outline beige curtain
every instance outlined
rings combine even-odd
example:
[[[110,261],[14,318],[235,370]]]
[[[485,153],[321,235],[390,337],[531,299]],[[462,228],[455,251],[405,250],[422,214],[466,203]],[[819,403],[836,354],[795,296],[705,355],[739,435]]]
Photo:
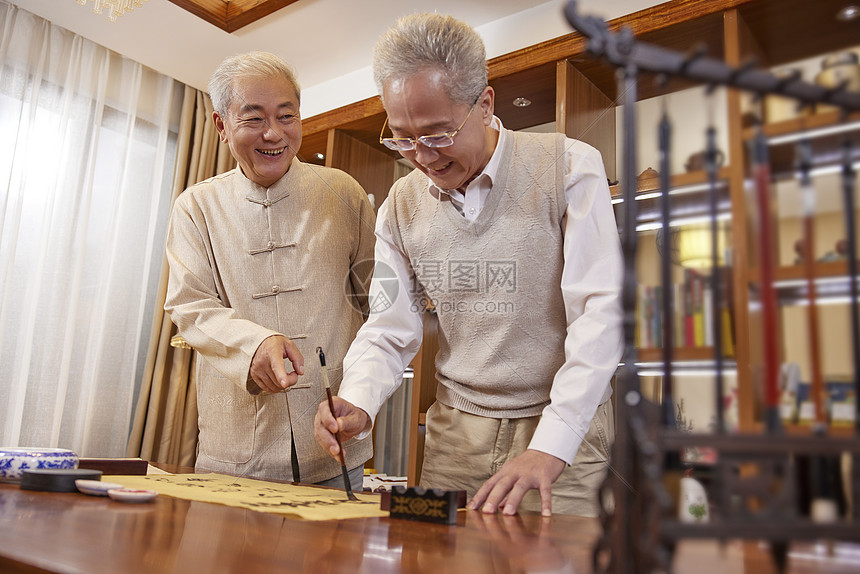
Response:
[[[152,320],[149,308],[157,291],[158,270],[163,254],[163,234],[176,155],[177,119],[182,108],[183,86],[172,78],[158,73],[14,5],[0,0],[0,445],[7,447],[63,447],[83,457],[117,457],[126,452],[128,432],[145,359],[140,337],[148,338]]]
[[[167,287],[168,267],[164,257],[145,368],[126,455],[156,462],[188,466],[195,465],[197,434],[197,414],[194,352],[177,335],[175,327],[163,310]],[[200,181],[233,168],[235,164],[227,146],[220,143],[212,118],[212,105],[208,95],[186,85],[184,96],[177,147],[177,157],[170,204],[186,188]]]

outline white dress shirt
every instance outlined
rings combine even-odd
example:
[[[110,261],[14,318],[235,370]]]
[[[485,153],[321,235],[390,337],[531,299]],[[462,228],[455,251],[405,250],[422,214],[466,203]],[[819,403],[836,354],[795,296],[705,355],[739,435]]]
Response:
[[[564,363],[555,375],[550,396],[551,402],[544,410],[529,448],[548,453],[571,464],[598,406],[610,396],[609,382],[617,367],[623,350],[623,334],[620,295],[623,272],[621,249],[604,169],[599,154],[573,151],[581,142],[571,140],[564,157],[564,180],[567,203],[563,232],[564,267],[560,286],[568,318]],[[403,373],[419,349],[423,335],[423,305],[411,288],[412,273],[409,259],[392,241],[387,199],[380,207],[377,217],[376,268],[370,291],[371,315],[360,330],[344,361],[344,376],[339,396],[366,411],[373,420],[384,402],[401,383]],[[479,216],[495,179],[506,134],[499,119],[494,117],[490,127],[499,131],[499,139],[493,154],[481,174],[467,185],[465,194],[457,190],[443,190],[430,183],[427,191],[440,201],[450,201],[470,222]],[[390,275],[397,277],[397,294],[392,298]],[[582,173],[596,173],[599,177],[582,178]],[[595,302],[595,292],[608,293]],[[603,333],[598,341],[594,331]]]

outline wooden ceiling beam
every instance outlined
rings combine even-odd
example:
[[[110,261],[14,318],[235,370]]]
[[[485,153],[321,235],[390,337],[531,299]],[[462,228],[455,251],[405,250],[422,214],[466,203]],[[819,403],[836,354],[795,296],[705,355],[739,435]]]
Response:
[[[297,1],[295,0],[169,0],[174,4],[227,32],[231,33]]]

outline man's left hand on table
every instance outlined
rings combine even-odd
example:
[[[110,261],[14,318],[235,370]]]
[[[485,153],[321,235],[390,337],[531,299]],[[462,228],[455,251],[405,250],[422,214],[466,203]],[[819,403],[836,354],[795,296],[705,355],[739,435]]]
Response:
[[[515,514],[526,492],[535,488],[539,491],[541,502],[541,515],[548,516],[552,515],[551,494],[551,487],[561,474],[566,463],[557,457],[535,450],[528,450],[507,462],[502,469],[484,483],[469,503],[468,508],[472,510],[480,509],[486,513],[493,513],[500,509],[507,515]]]

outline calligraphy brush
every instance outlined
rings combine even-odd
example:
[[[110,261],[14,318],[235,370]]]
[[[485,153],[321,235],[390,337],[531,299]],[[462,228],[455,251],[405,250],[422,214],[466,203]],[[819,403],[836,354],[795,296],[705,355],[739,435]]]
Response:
[[[670,204],[670,157],[671,125],[665,107],[658,128],[658,136],[660,159],[661,219],[665,255],[661,260],[662,316],[663,370],[662,407],[664,423],[667,427],[675,428],[675,412],[673,388],[673,353],[675,345],[674,337],[673,296],[671,278],[671,259],[670,252],[671,236],[670,219],[671,215]]]
[[[718,202],[717,179],[718,174],[716,138],[716,130],[711,124],[706,131],[706,166],[709,194],[709,213],[711,236],[711,274],[710,278],[712,294],[712,332],[714,344],[715,390],[715,406],[716,412],[717,434],[722,434],[725,430],[724,412],[723,339],[721,315],[722,309],[722,297],[721,284],[723,280],[723,275],[720,261],[719,246]]]
[[[800,159],[799,166],[803,211],[804,264],[808,294],[808,324],[811,376],[811,394],[813,399],[814,413],[813,435],[825,439],[827,420],[824,403],[825,391],[821,367],[819,347],[818,317],[817,313],[814,262],[814,233],[815,193],[811,183],[812,152],[810,142],[804,139],[798,145]],[[839,461],[821,455],[809,457],[805,456],[798,460],[798,466],[810,466],[806,470],[809,474],[812,493],[809,513],[815,522],[834,522],[838,517],[839,513],[834,491],[836,478],[839,473]]]
[[[764,337],[765,427],[770,434],[779,434],[781,430],[778,407],[778,377],[779,369],[777,345],[775,330],[777,319],[777,301],[773,276],[773,256],[772,247],[773,241],[771,224],[772,210],[770,187],[771,174],[768,156],[767,141],[760,128],[753,142],[753,168],[759,217],[759,251],[760,291]]]
[[[771,177],[767,143],[763,130],[760,126],[752,143],[752,167],[755,183],[757,204],[759,215],[759,248],[760,294],[762,310],[764,354],[764,363],[765,429],[768,434],[781,434],[782,430],[778,407],[778,382],[779,368],[776,336],[777,312],[777,300],[773,275],[773,240],[771,224],[772,210],[770,183]],[[784,541],[772,541],[771,546],[771,554],[779,572],[785,571],[788,549],[788,544]]]
[[[341,465],[345,488],[349,500],[354,501],[359,501],[353,492],[351,486],[345,462],[344,450],[338,432],[334,434],[339,450],[339,460]],[[331,390],[328,377],[324,353],[321,347],[318,347],[317,350],[319,357],[328,403],[332,416],[336,418],[333,402]]]
[[[851,141],[846,139],[843,144],[842,165],[842,188],[846,223],[845,227],[848,252],[848,269],[850,290],[851,328],[852,336],[851,343],[855,397],[860,397],[860,322],[858,298],[858,273],[856,237],[854,188],[855,174],[853,165]],[[858,501],[860,489],[857,485],[860,472],[860,457],[854,455],[851,460],[852,472],[855,479],[846,481],[846,486],[853,488],[853,496],[852,513],[856,521],[860,516],[860,501]],[[860,436],[860,400],[855,400],[855,436]]]
[[[665,256],[661,259],[662,310],[663,362],[664,375],[662,382],[662,412],[663,424],[670,429],[677,429],[673,388],[673,354],[674,348],[673,323],[673,305],[669,249],[664,247]],[[664,109],[658,129],[658,141],[660,156],[661,219],[664,242],[668,241],[671,235],[670,222],[670,176],[671,124],[666,111],[664,99]],[[683,464],[681,452],[677,450],[668,450],[664,455],[663,483],[668,492],[676,503],[676,512],[681,503],[681,479],[683,475]]]

